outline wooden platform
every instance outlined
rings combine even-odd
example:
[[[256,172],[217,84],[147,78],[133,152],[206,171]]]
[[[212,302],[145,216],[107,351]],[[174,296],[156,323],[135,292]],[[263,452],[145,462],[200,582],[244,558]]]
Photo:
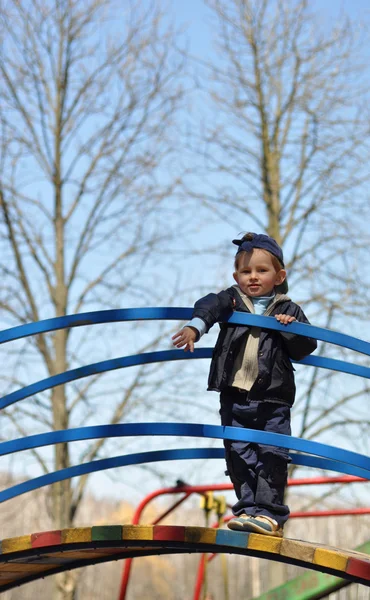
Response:
[[[110,525],[43,532],[2,540],[0,548],[0,592],[55,573],[107,561],[158,554],[205,552],[233,553],[266,558],[272,560],[293,564],[331,574],[359,583],[370,586],[370,555],[287,538],[281,539],[263,535],[232,531],[225,529],[216,530],[212,528],[172,526],[118,525]]]

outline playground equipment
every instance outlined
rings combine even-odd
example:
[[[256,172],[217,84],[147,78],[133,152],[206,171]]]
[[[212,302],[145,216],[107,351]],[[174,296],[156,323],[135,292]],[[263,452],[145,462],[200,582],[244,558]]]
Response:
[[[3,540],[0,567],[0,590],[4,591],[13,587],[36,579],[67,570],[107,561],[158,554],[206,552],[231,553],[261,557],[297,565],[346,578],[351,581],[370,585],[370,557],[353,552],[296,540],[285,539],[220,529],[197,527],[163,526],[117,525],[44,532]]]
[[[138,505],[132,519],[132,525],[139,525],[144,511],[153,500],[164,495],[181,495],[181,497],[177,500],[162,513],[158,515],[150,525],[155,526],[182,504],[192,495],[197,494],[204,497],[203,509],[206,510],[207,500],[210,500],[210,509],[218,513],[218,522],[213,524],[213,528],[218,527],[230,520],[232,516],[224,517],[227,507],[216,506],[220,503],[219,497],[213,497],[214,492],[233,490],[233,484],[186,485],[183,481],[178,481],[176,486],[157,490],[147,495]],[[346,484],[366,482],[366,479],[350,476],[338,476],[334,477],[317,477],[294,479],[288,479],[288,487],[332,484]],[[290,519],[299,518],[357,515],[364,514],[370,514],[370,507],[344,510],[339,509],[318,511],[290,512]],[[204,582],[206,565],[215,558],[216,554],[212,554],[207,557],[204,553],[200,559],[194,593],[193,600],[199,600]],[[128,557],[124,563],[120,592],[118,600],[126,600],[133,559]],[[332,589],[335,584],[334,590],[344,587],[351,582],[341,579],[325,576],[331,580],[320,582],[320,589],[326,591],[329,584]],[[308,576],[304,582],[300,584],[302,578],[298,578],[298,583],[289,582],[288,590],[296,595],[291,596],[292,600],[299,600],[297,589],[304,587],[305,592],[311,586]],[[370,553],[370,542],[355,550]],[[286,586],[281,586],[281,600],[285,600]],[[276,600],[272,594],[270,600]]]
[[[106,527],[91,527],[39,533],[1,541],[0,554],[0,592],[47,575],[99,562],[139,556],[185,552],[213,552],[246,554],[299,565],[370,586],[370,557],[365,554],[299,541],[210,528],[161,526],[118,525]],[[28,449],[61,443],[88,439],[142,435],[176,436],[242,440],[288,448],[293,464],[324,469],[370,480],[370,458],[350,451],[301,439],[266,432],[201,424],[167,423],[128,423],[130,424],[105,425],[46,433],[0,443],[0,456]],[[0,503],[32,490],[73,477],[121,466],[163,460],[210,458],[224,458],[224,448],[185,448],[141,453],[114,457],[74,466],[15,485],[0,492]],[[153,308],[149,309],[127,309],[94,312],[51,319],[14,328],[0,332],[0,344],[32,335],[66,328],[119,321],[168,319],[187,320],[191,317],[192,308]],[[210,358],[212,348],[200,348],[190,355],[178,350],[172,350],[118,358],[71,370],[48,378],[6,395],[0,401],[0,409],[43,391],[94,374],[135,365],[166,361]],[[370,344],[347,335],[295,322],[290,325],[291,331],[299,335],[305,335],[370,355]],[[363,377],[370,378],[370,368],[324,357],[310,356],[299,362],[303,364],[330,369]],[[235,312],[228,321],[236,324],[257,326],[280,331],[285,328],[272,318]]]

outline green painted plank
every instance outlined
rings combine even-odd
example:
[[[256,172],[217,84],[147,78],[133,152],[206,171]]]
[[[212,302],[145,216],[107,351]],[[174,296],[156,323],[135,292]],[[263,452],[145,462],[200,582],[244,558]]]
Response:
[[[351,582],[335,576],[315,571],[311,571],[300,576],[253,599],[254,600],[318,600],[337,590],[351,584]],[[370,541],[355,549],[356,551],[370,554]]]
[[[113,541],[122,540],[122,526],[111,525],[113,526],[92,526],[92,541]]]

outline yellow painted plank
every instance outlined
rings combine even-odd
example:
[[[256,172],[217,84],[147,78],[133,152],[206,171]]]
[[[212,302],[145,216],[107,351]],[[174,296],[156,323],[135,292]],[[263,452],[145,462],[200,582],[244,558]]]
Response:
[[[279,554],[281,549],[282,542],[282,538],[279,538],[251,533],[249,535],[247,548],[251,550],[255,550],[277,554]]]
[[[305,562],[311,563],[313,562],[314,554],[316,549],[315,546],[306,544],[306,543],[297,540],[283,539],[282,538],[281,543],[280,554],[297,560],[301,560]]]
[[[153,526],[139,525],[122,525],[122,540],[153,540]]]
[[[217,530],[215,529],[199,527],[185,527],[185,533],[184,542],[195,543],[215,544],[216,540]]]
[[[32,549],[31,539],[31,535],[26,535],[14,538],[10,538],[2,540],[1,545],[1,553],[3,554],[25,550]]]
[[[314,558],[313,563],[330,568],[342,571],[346,570],[348,560],[348,556],[338,551],[327,549],[321,548],[317,548],[314,554]]]
[[[61,538],[62,544],[76,543],[83,542],[90,542],[92,539],[91,527],[86,527],[82,528],[74,528],[66,529],[62,530],[61,534]]]

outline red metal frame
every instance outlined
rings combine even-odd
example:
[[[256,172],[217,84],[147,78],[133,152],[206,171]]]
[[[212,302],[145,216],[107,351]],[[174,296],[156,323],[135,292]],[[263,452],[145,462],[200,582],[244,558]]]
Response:
[[[155,498],[164,495],[183,493],[183,497],[178,500],[163,513],[153,521],[152,525],[156,525],[189,497],[195,493],[202,495],[210,491],[224,491],[233,489],[233,484],[223,484],[203,485],[193,486],[184,484],[157,490],[148,495],[141,501],[136,510],[132,520],[132,524],[139,524],[142,513],[148,504]],[[332,477],[322,477],[291,479],[288,480],[288,486],[316,485],[341,483],[345,484],[359,482],[366,482],[366,479],[353,476],[336,476]],[[365,514],[370,514],[370,507],[357,509],[299,512],[291,513],[290,518],[337,516]],[[132,566],[132,559],[126,559],[123,571],[119,596],[119,600],[125,600]],[[204,574],[206,565],[206,558],[203,554],[200,560],[194,594],[194,600],[199,600],[202,587]],[[217,554],[213,554],[208,557],[207,562],[214,558]],[[233,517],[232,516],[224,518],[225,523]],[[212,527],[218,527],[217,523]]]

